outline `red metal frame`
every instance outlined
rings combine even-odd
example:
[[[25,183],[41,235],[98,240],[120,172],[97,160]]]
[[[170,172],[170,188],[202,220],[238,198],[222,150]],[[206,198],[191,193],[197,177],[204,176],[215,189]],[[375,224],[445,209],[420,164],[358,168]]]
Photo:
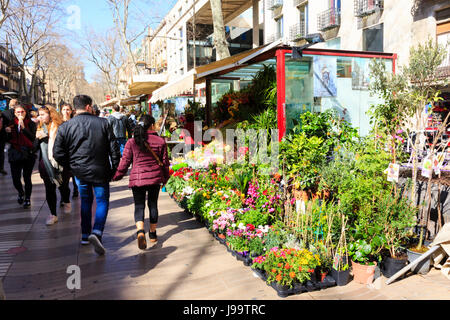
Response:
[[[280,142],[286,133],[286,95],[285,97],[286,89],[286,80],[285,57],[285,53],[292,53],[292,49],[279,48],[281,49],[276,50],[277,66],[277,113],[279,136],[279,140]],[[349,57],[372,58],[392,59],[392,70],[395,75],[396,67],[397,54],[378,54],[374,52],[351,52],[353,51],[342,52],[326,49],[309,49],[303,50],[303,54],[333,56]]]

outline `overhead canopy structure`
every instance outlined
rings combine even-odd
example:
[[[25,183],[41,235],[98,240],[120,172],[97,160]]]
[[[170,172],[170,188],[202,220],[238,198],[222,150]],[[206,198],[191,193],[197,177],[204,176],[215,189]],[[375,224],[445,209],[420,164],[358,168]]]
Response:
[[[221,0],[222,6],[222,10],[224,19],[224,23],[226,24],[242,14],[248,9],[252,7],[252,0]],[[196,23],[201,24],[213,24],[212,17],[212,12],[211,8],[210,1],[207,1],[203,7],[196,13],[195,19]]]
[[[130,97],[125,99],[121,99],[119,103],[122,106],[127,106],[134,105],[139,103],[141,98],[146,95],[144,94],[140,95],[138,95]]]
[[[99,103],[99,107],[103,108],[114,105],[119,103],[119,99],[117,98],[115,98],[104,102],[100,104]]]
[[[150,75],[142,75],[133,77],[133,82],[129,86],[129,95],[134,96],[145,94],[152,94],[156,90],[161,87],[167,84],[167,75],[154,74]]]
[[[197,83],[202,83],[206,81],[206,77],[222,71],[228,72],[236,68],[240,68],[248,61],[279,45],[282,41],[278,41],[271,44],[252,49],[209,64],[208,65],[200,66],[191,70],[181,78],[167,84],[159,89],[154,91],[150,102],[154,103],[160,100],[163,100],[175,97],[189,92],[193,92],[194,81]]]
[[[195,78],[195,70],[193,69],[181,78],[180,78],[172,82],[167,84],[159,89],[154,91],[150,100],[153,103],[160,100],[163,100],[177,96],[190,92],[193,92],[193,86]]]

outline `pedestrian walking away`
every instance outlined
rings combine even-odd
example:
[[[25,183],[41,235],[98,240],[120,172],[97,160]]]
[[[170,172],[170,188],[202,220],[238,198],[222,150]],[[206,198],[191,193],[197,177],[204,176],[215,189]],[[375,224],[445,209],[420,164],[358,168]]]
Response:
[[[114,175],[120,161],[120,152],[111,127],[105,119],[93,115],[92,99],[84,94],[74,97],[73,103],[76,113],[74,118],[64,123],[59,127],[53,150],[53,155],[56,161],[64,167],[68,166],[75,177],[81,200],[81,226],[82,238],[81,243],[85,245],[91,243],[94,247],[96,253],[102,256],[105,252],[102,239],[108,214],[110,193],[109,183]],[[97,202],[94,225],[92,228],[92,209],[94,194]]]
[[[20,105],[15,105],[14,110],[14,117],[12,120],[10,125],[5,128],[7,136],[6,141],[10,143],[11,145],[8,152],[8,160],[10,164],[12,178],[14,186],[18,192],[18,203],[26,209],[31,207],[31,202],[32,184],[31,177],[36,159],[35,150],[36,124],[29,117],[25,108]],[[22,175],[25,186],[25,190],[21,180]]]
[[[108,120],[113,129],[114,134],[116,138],[120,148],[120,153],[122,157],[123,153],[124,147],[127,141],[127,132],[129,124],[126,115],[120,112],[120,108],[117,104],[113,108],[115,112],[112,113],[110,117],[108,117]]]
[[[46,200],[50,210],[50,213],[46,220],[46,225],[49,226],[53,225],[58,222],[57,209],[57,199],[56,188],[59,188],[62,200],[61,201],[64,205],[64,213],[71,213],[70,190],[68,186],[70,176],[63,177],[63,168],[53,159],[53,148],[58,128],[63,122],[56,109],[48,105],[39,109],[39,120],[40,122],[36,134],[36,138],[38,139],[40,148],[39,169],[40,175],[44,182],[46,194]]]
[[[7,173],[4,169],[5,156],[4,154],[5,150],[6,138],[6,133],[4,123],[8,122],[4,119],[3,113],[4,112],[0,111],[0,174],[6,175]]]
[[[135,127],[134,133],[134,137],[127,142],[119,167],[112,181],[121,180],[127,172],[130,165],[132,164],[132,168],[129,180],[129,186],[132,190],[135,207],[135,220],[137,231],[138,247],[144,251],[147,246],[144,223],[145,215],[145,201],[147,196],[150,215],[150,224],[149,237],[151,242],[157,242],[157,236],[156,231],[158,220],[158,199],[161,186],[165,185],[169,178],[169,168],[170,164],[168,156],[167,146],[165,140],[157,135],[155,131],[155,120],[152,116],[144,115],[141,119],[141,123]]]
[[[64,170],[63,175],[66,179],[67,174],[69,176],[69,180],[65,179],[64,178],[64,182],[67,181],[67,186],[69,189],[70,177],[72,180],[73,186],[73,190],[72,197],[73,199],[78,197],[79,195],[78,187],[72,173],[71,174],[70,169],[66,167]],[[74,114],[74,110],[70,104],[63,104],[61,107],[61,114],[63,122],[66,122],[73,118]],[[64,202],[60,202],[60,207],[64,207]]]

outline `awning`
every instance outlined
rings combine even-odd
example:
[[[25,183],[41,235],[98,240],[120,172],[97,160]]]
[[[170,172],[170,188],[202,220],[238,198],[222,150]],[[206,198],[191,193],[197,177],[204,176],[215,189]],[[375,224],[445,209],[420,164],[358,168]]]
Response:
[[[132,105],[139,104],[140,100],[146,94],[142,94],[142,95],[133,96],[128,98],[122,99],[120,101],[120,106],[127,106]]]
[[[129,95],[133,96],[145,94],[153,94],[154,91],[168,83],[167,82],[167,75],[152,74],[154,75],[145,75],[137,76],[133,77],[133,82],[129,86]]]
[[[243,52],[215,62],[190,70],[185,76],[165,85],[159,89],[154,91],[151,99],[150,100],[153,104],[159,100],[163,100],[175,97],[187,93],[193,93],[193,82],[199,83],[204,82],[206,76],[222,71],[235,68],[241,65],[255,57],[277,46],[282,43],[281,40],[276,42]]]
[[[252,49],[230,57],[204,66],[196,67],[196,79],[199,80],[205,77],[219,72],[233,69],[240,66],[254,58],[282,44],[282,39],[278,40],[278,41]]]
[[[119,99],[117,98],[115,98],[104,102],[98,105],[102,108],[114,105],[119,103]]]
[[[167,84],[159,89],[154,91],[152,96],[150,100],[151,103],[154,103],[160,100],[164,100],[166,99],[175,97],[189,92],[193,92],[193,85],[195,78],[195,70],[193,69],[181,78],[180,78],[172,82]]]

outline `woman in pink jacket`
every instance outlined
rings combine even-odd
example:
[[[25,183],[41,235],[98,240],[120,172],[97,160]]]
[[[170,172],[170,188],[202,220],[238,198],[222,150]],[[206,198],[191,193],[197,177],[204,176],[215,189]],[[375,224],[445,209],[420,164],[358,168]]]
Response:
[[[123,178],[131,164],[133,165],[130,175],[129,182],[129,186],[132,190],[135,204],[135,219],[137,230],[138,247],[144,251],[147,247],[144,224],[145,210],[145,200],[148,193],[148,205],[150,212],[150,226],[149,237],[151,242],[156,242],[157,238],[156,231],[158,219],[158,199],[161,186],[165,185],[169,178],[169,168],[170,164],[168,156],[167,146],[164,139],[158,136],[154,130],[155,120],[152,116],[144,115],[134,131],[134,137],[126,143],[121,161],[114,177],[112,181],[117,181]]]

